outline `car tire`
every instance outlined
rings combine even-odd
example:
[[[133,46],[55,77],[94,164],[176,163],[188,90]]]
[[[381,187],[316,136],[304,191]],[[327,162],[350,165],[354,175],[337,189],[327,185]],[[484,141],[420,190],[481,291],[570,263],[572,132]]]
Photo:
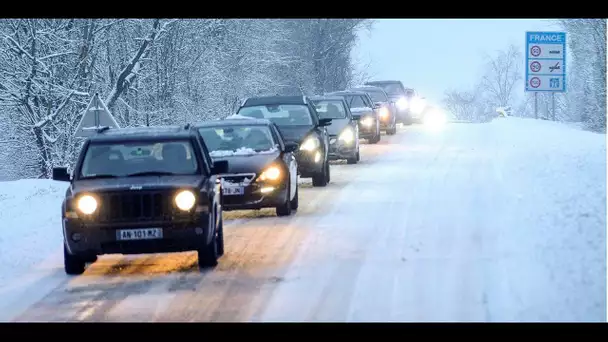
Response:
[[[326,160],[324,164],[323,172],[312,177],[313,188],[314,187],[322,187],[326,186],[329,182],[330,175],[329,174],[329,164]]]
[[[291,202],[291,209],[293,210],[297,210],[299,206],[299,187],[296,181],[296,189],[294,197],[292,201]]]
[[[218,249],[217,236],[215,232],[212,236],[211,241],[205,246],[197,251],[198,257],[198,265],[200,269],[216,267],[218,263]],[[213,223],[213,228],[216,229],[215,224],[215,217],[212,221]]]
[[[88,263],[93,263],[97,261],[98,260],[98,256],[97,255],[94,255],[84,258],[85,262]]]
[[[276,215],[280,217],[287,216],[291,215],[292,211],[290,195],[291,189],[290,190],[291,185],[289,183],[287,189],[286,193],[286,197],[285,202],[281,205],[276,207]]]
[[[360,155],[359,150],[357,150],[354,155],[350,158],[347,159],[347,164],[357,164],[360,159]]]
[[[86,265],[86,261],[78,256],[72,255],[68,252],[67,248],[64,244],[64,269],[66,274],[71,275],[80,275],[84,273]]]

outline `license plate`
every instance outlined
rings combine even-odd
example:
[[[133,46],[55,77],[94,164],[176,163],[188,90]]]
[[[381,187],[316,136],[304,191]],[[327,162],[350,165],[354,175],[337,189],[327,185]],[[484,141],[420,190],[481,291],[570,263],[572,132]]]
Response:
[[[330,144],[334,144],[336,141],[335,137],[334,139],[332,139],[330,140]]]
[[[145,228],[141,229],[126,229],[117,231],[117,240],[141,240],[158,239],[162,239],[163,235],[163,231],[162,228]]]
[[[243,195],[244,193],[244,187],[238,186],[233,186],[229,187],[224,187],[223,190],[223,195]]]

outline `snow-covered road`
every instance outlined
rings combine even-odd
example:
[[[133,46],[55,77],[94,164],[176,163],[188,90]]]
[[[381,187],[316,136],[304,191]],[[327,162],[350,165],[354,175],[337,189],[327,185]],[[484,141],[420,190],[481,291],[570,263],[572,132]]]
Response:
[[[55,226],[58,248],[39,265],[0,283],[0,320],[35,321],[502,321],[606,321],[606,162],[605,135],[579,131],[556,123],[510,118],[483,124],[449,124],[444,131],[430,132],[419,126],[408,127],[374,145],[362,145],[362,162],[357,165],[332,165],[332,182],[325,188],[312,188],[306,179],[300,191],[300,209],[293,217],[277,218],[272,210],[226,213],[225,239],[226,251],[215,271],[198,272],[194,253],[132,256],[105,256],[88,268],[84,275],[71,278],[62,274],[60,228]],[[11,257],[2,250],[0,260]]]

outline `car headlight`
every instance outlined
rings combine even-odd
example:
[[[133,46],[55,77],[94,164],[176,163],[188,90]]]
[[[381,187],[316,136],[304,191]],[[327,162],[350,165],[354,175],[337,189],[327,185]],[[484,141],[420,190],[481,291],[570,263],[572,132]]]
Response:
[[[259,180],[264,181],[268,180],[273,181],[277,180],[279,179],[281,175],[281,171],[278,167],[274,166],[270,166],[262,172],[258,178]]]
[[[315,137],[308,137],[310,138],[306,138],[300,146],[300,150],[308,151],[312,151],[316,149],[320,146],[320,144],[319,140]]]
[[[402,110],[407,109],[409,104],[406,98],[400,98],[396,103],[397,107]]]
[[[89,215],[95,212],[98,206],[97,200],[92,196],[90,195],[83,195],[83,196],[79,198],[77,202],[77,206],[78,210],[84,214]]]
[[[379,115],[381,119],[387,119],[389,115],[389,111],[388,108],[384,107],[381,107],[379,111]]]
[[[178,208],[183,211],[188,211],[194,207],[196,200],[196,198],[192,191],[186,190],[184,190],[180,192],[175,196],[175,203]]]
[[[364,118],[360,121],[363,126],[367,127],[371,127],[373,125],[374,121],[375,120],[371,117],[368,117]]]
[[[351,143],[354,139],[354,133],[352,129],[353,128],[347,127],[339,136],[339,140],[341,140],[345,142],[346,143]]]

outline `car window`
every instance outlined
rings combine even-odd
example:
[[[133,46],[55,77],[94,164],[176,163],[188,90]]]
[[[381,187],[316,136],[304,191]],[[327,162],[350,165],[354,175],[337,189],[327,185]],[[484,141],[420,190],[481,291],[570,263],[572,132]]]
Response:
[[[313,101],[320,119],[341,119],[346,118],[346,109],[345,109],[342,101],[332,100],[322,100],[318,101]]]
[[[238,115],[256,118],[264,118],[280,126],[298,126],[302,125],[313,126],[313,120],[310,111],[306,105],[284,105],[280,104],[278,105],[266,105],[243,107],[238,111]]]
[[[199,128],[200,133],[209,150],[209,154],[213,157],[235,154],[240,155],[245,155],[268,151],[276,150],[277,142],[267,126],[251,125],[230,125],[228,126],[220,126]]]
[[[143,142],[116,143],[110,142],[91,143],[88,147],[80,171],[80,177],[93,177],[101,175],[108,175],[120,177],[143,172],[164,172],[176,174],[196,174],[199,167],[190,141],[178,140]]]

